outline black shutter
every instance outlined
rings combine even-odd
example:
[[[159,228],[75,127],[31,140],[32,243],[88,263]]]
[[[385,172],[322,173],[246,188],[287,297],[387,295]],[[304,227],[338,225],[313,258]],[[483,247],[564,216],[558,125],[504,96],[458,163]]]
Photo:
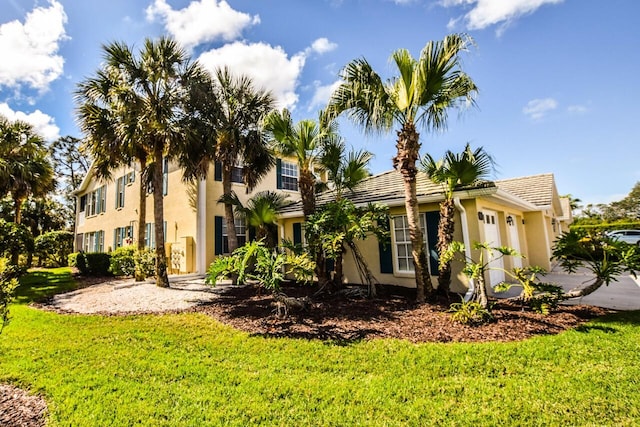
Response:
[[[431,275],[438,275],[439,263],[439,255],[437,250],[438,232],[440,217],[439,211],[431,211],[426,213],[427,249],[428,247],[429,262]]]
[[[256,231],[255,227],[248,226],[248,241],[255,241],[256,239]]]
[[[393,262],[391,244],[391,240],[390,236],[384,241],[379,241],[379,254],[380,272],[387,274],[393,274]],[[379,224],[379,228],[389,231],[389,222],[383,222]]]
[[[302,223],[294,223],[293,226],[293,241],[294,245],[297,245],[302,244]]]
[[[277,189],[282,189],[282,160],[277,158],[276,165],[277,185]]]
[[[223,240],[222,231],[223,217],[219,216],[214,216],[214,254],[219,255],[223,254]]]
[[[217,181],[222,181],[222,164],[219,162],[215,162],[214,165],[214,180]]]

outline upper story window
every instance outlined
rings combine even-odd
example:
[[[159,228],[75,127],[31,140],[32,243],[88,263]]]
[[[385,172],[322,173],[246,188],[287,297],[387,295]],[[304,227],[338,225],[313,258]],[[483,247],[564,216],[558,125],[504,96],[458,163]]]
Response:
[[[125,200],[125,187],[128,182],[128,175],[124,175],[116,180],[116,209],[123,208]]]
[[[283,160],[278,160],[277,167],[277,188],[280,189],[296,191],[298,190],[298,165],[295,163]]]
[[[86,204],[85,211],[86,216],[92,216],[106,211],[106,185],[100,187],[92,192],[87,194]]]

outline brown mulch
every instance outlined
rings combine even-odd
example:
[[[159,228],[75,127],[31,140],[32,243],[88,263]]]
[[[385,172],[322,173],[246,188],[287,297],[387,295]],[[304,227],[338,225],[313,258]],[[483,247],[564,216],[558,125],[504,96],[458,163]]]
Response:
[[[13,386],[0,384],[0,426],[11,427],[40,427],[45,425],[45,419],[47,408],[46,402],[41,397],[32,395],[21,389]]]
[[[351,299],[339,294],[311,300],[311,307],[303,312],[294,312],[284,319],[279,319],[276,315],[273,297],[263,291],[262,296],[254,287],[231,288],[222,294],[214,303],[196,307],[196,311],[205,313],[226,324],[258,336],[347,341],[380,338],[391,338],[404,339],[415,343],[426,342],[460,342],[517,341],[540,335],[556,334],[578,326],[592,319],[606,314],[611,311],[591,306],[561,306],[546,316],[532,312],[511,301],[496,301],[492,311],[494,320],[488,324],[471,326],[453,322],[448,311],[450,302],[460,302],[460,296],[452,295],[449,301],[443,297],[437,303],[416,305],[410,291],[396,288],[388,288],[385,296],[375,299]],[[289,287],[282,290],[289,296],[303,297],[313,294],[312,288]]]

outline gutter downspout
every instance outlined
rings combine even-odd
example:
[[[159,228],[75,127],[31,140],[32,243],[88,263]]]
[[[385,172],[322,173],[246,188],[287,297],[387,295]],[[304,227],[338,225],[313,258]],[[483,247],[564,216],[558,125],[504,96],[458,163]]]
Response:
[[[471,248],[470,244],[468,224],[467,220],[466,211],[461,202],[460,198],[456,197],[454,200],[454,204],[460,213],[464,247],[465,247],[465,256],[467,259],[471,259]],[[469,301],[472,297],[475,291],[475,284],[473,279],[469,277],[469,288],[467,292],[464,297],[464,302]]]

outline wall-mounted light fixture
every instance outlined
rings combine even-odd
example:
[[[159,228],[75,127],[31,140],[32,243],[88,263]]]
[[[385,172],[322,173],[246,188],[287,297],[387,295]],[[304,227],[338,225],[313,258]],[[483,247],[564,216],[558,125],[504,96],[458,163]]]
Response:
[[[509,214],[506,218],[506,221],[507,225],[512,226],[514,224],[514,220],[512,216],[510,215]]]
[[[525,221],[526,220],[522,219],[522,224],[525,225]]]
[[[483,212],[478,212],[478,218],[481,222],[482,220],[483,222],[484,218]]]

